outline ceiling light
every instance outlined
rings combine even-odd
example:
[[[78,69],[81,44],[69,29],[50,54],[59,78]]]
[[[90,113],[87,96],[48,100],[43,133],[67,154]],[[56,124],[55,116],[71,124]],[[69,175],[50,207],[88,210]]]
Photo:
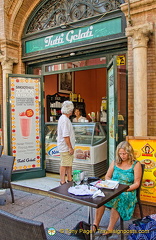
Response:
[[[75,56],[75,53],[73,52],[69,54],[71,55],[69,56]]]

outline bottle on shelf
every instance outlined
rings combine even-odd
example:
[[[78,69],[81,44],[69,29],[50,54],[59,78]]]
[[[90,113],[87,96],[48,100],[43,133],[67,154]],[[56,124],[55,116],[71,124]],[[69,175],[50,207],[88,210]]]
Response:
[[[69,100],[72,101],[72,100],[73,96],[72,98],[73,93],[71,91],[70,93]]]
[[[102,97],[102,99],[101,106],[102,106],[104,111],[108,110],[107,109],[107,98],[106,97]]]
[[[79,92],[78,97],[78,102],[81,102],[81,96]]]
[[[75,93],[73,93],[72,97],[72,101],[75,102],[77,102],[77,94]]]
[[[101,106],[100,117],[100,122],[107,122],[107,114],[105,110],[104,111],[103,106]]]
[[[100,112],[98,110],[96,116],[96,121],[99,122],[100,120]]]

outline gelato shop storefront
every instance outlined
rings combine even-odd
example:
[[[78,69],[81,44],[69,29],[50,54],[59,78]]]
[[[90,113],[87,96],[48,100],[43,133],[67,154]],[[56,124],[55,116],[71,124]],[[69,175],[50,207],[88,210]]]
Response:
[[[97,3],[95,8],[95,2],[90,4],[77,2],[76,9],[83,13],[76,21],[79,15],[73,14],[69,1],[65,1],[67,4],[57,3],[49,5],[51,1],[42,1],[30,16],[25,27],[22,38],[22,60],[25,64],[26,68],[26,75],[10,75],[8,80],[10,105],[9,103],[8,109],[11,115],[11,120],[9,123],[9,145],[10,153],[15,156],[15,165],[13,175],[15,179],[39,177],[45,175],[45,170],[56,172],[58,171],[58,164],[57,157],[53,158],[48,155],[51,149],[44,147],[48,144],[56,144],[56,132],[51,128],[56,128],[58,119],[60,115],[61,104],[63,100],[69,100],[73,101],[75,108],[80,106],[83,116],[87,119],[86,125],[82,123],[83,134],[79,134],[80,126],[74,125],[77,133],[77,144],[76,149],[87,150],[89,154],[85,160],[81,158],[81,162],[75,159],[74,168],[80,168],[89,170],[93,176],[96,175],[100,176],[105,173],[109,164],[114,157],[116,144],[126,137],[127,131],[127,91],[126,62],[127,40],[125,33],[126,22],[124,14],[120,10],[120,4],[112,5],[111,11],[105,8],[103,4]],[[28,99],[24,98],[25,94],[18,96],[17,91],[17,87],[22,87],[24,82],[25,89],[21,90],[26,92],[27,88],[33,87],[32,94]],[[35,154],[32,158],[32,152],[29,150],[31,141],[34,143]],[[34,159],[35,161],[30,164],[23,161],[26,159]],[[49,13],[49,18],[44,22],[46,9]],[[107,108],[102,104],[105,98],[107,102]],[[51,101],[54,96],[62,100]],[[21,131],[22,124],[28,127]],[[62,79],[64,75],[69,76],[69,79]],[[63,16],[60,9],[64,9]],[[92,10],[92,15],[89,14],[89,10]],[[103,150],[97,150],[104,146]],[[15,145],[19,146],[14,150]],[[21,141],[24,145],[20,146]],[[70,17],[68,17],[70,8]]]

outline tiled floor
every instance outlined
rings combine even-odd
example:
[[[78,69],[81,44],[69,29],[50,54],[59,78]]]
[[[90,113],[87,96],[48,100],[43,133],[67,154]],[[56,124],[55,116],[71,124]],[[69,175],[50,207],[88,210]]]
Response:
[[[55,200],[53,199],[54,203],[56,201],[63,204],[59,205],[59,206],[63,205],[62,211],[61,208],[59,212],[57,206],[57,210],[53,207],[49,209],[47,209],[49,215],[50,212],[55,212],[55,219],[51,219],[50,223],[48,219],[48,223],[46,219],[47,213],[45,215],[45,220],[44,217],[44,213],[41,213],[41,218],[37,219],[40,220],[44,222],[46,227],[46,224],[52,224],[56,227],[56,229],[64,228],[70,224],[72,229],[74,223],[76,226],[76,222],[81,221],[83,218],[86,222],[87,220],[87,207],[75,204],[60,200]],[[33,179],[14,181],[12,183],[13,188],[26,191],[27,192],[44,195],[51,189],[57,187],[60,183],[60,179],[59,174],[54,174],[48,173],[47,172],[46,177]],[[100,229],[106,229],[106,228],[108,224],[110,211],[108,210],[107,210],[104,215],[101,221],[101,226],[104,226]],[[114,235],[109,238],[111,240],[115,240],[120,239],[120,234],[112,234]],[[63,213],[61,214],[66,213],[65,209],[68,209],[68,213],[69,215],[64,218],[62,214],[62,221],[60,215],[61,210],[62,212]],[[127,229],[129,224],[133,221],[129,221],[125,222],[125,229]],[[102,236],[96,236],[96,240],[101,240],[106,238]],[[27,206],[26,210],[23,209],[22,213],[28,214],[29,217]],[[120,228],[119,220],[116,225],[116,229],[120,229]],[[30,213],[32,213],[32,209],[35,207],[33,205]],[[29,196],[29,205],[31,200]],[[59,214],[58,216],[56,215],[57,211]],[[59,221],[56,221],[56,219],[60,219]],[[126,235],[125,234],[124,239],[126,239]],[[70,213],[69,211],[70,209],[71,211]],[[47,218],[50,219],[50,217]]]
[[[49,190],[58,186],[59,186],[59,179],[50,177],[42,177],[44,178],[39,178],[23,180],[16,181],[12,182],[12,185],[15,186],[20,186],[41,190],[45,191],[49,191]]]

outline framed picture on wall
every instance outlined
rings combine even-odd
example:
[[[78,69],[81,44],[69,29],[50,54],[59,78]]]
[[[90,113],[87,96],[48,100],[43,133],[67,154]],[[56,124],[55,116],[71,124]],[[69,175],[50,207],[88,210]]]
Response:
[[[60,93],[64,93],[69,94],[70,92],[74,92],[74,72],[64,72],[66,73],[62,73],[58,74],[58,92]]]

